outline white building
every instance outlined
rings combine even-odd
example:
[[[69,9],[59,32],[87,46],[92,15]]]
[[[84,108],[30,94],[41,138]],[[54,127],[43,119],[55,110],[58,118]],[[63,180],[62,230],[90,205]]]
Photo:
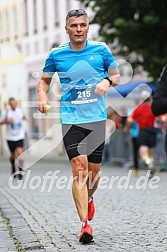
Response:
[[[22,11],[23,7],[23,0],[5,0],[7,1],[0,0],[0,105],[1,111],[7,108],[8,100],[9,97],[14,97],[21,101],[27,99],[27,83],[26,79],[27,77],[26,70],[24,62],[23,43],[24,35],[24,16]],[[5,153],[8,150],[5,144],[5,127],[1,127],[1,135],[0,133],[1,139],[0,143],[1,149],[1,154]]]
[[[76,0],[5,0],[7,1],[0,0],[0,45],[1,43],[0,52],[0,89],[1,93],[0,100],[2,110],[5,106],[9,97],[13,96],[22,101],[23,108],[28,112],[28,128],[27,133],[29,146],[33,146],[34,143],[42,144],[36,148],[30,148],[29,154],[36,155],[39,151],[45,153],[45,149],[49,148],[50,143],[54,141],[56,146],[56,136],[47,136],[44,141],[38,141],[47,134],[52,125],[54,124],[55,120],[48,119],[48,116],[44,119],[34,119],[33,115],[38,112],[36,108],[36,103],[37,99],[36,90],[38,81],[41,74],[41,70],[48,53],[53,46],[53,44],[60,44],[69,40],[64,29],[65,25],[65,18],[69,10],[73,9],[77,9],[82,7],[80,2]],[[59,94],[58,85],[53,83],[54,92],[51,91],[51,97],[55,100],[55,93],[57,97]],[[60,143],[54,152],[50,153],[50,155],[57,153],[62,152],[62,143]],[[96,33],[96,29],[90,27],[90,38],[94,37]],[[31,101],[34,101],[34,106],[29,106]],[[61,135],[61,129],[59,128],[57,135]],[[3,144],[5,140],[5,136],[3,131],[3,140]],[[54,109],[58,111],[58,107]],[[88,12],[90,14],[89,9]]]
[[[4,94],[1,98],[1,105],[5,105],[3,103],[7,101],[10,96],[15,96],[19,99],[25,99],[27,95],[26,84],[26,80],[24,60],[23,46],[24,32],[24,22],[20,22],[20,20],[24,20],[23,11],[22,13],[23,4],[22,0],[12,0],[2,1],[0,0],[0,46],[0,84],[1,94]]]
[[[82,7],[80,2],[76,0],[24,0],[25,16],[25,35],[24,44],[25,62],[26,68],[28,72],[28,101],[34,101],[35,105],[37,98],[36,92],[38,80],[41,75],[41,70],[44,64],[45,59],[51,48],[57,44],[57,45],[68,41],[68,36],[67,36],[64,28],[65,26],[65,18],[69,10],[74,9],[78,9]],[[55,122],[55,119],[48,119],[48,117],[40,119],[33,118],[34,113],[38,113],[36,107],[31,107],[29,111],[30,129],[28,133],[29,139],[29,145],[37,144],[38,148],[30,148],[29,152],[34,155],[38,155],[39,150],[45,154],[46,149],[48,149],[51,143],[55,142],[55,150],[47,155],[54,155],[63,153],[63,147],[62,140],[58,145],[58,140],[57,136],[61,135],[61,126],[56,130],[56,134],[49,134],[48,132],[51,127]],[[59,84],[54,82],[52,83],[53,89],[51,88],[50,97],[53,100],[58,99],[59,95]],[[90,39],[96,31],[93,26],[93,29],[90,29]],[[59,109],[57,106],[57,108],[53,108],[51,112],[57,111],[58,113]],[[40,139],[44,137],[43,141]],[[46,148],[43,148],[44,144]],[[48,133],[46,137],[45,135]]]

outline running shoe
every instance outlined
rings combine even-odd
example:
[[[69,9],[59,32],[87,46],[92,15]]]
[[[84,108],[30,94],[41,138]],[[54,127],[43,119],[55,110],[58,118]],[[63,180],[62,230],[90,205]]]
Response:
[[[95,209],[94,200],[92,197],[92,199],[89,203],[88,201],[88,219],[90,222],[93,218],[95,213]]]
[[[156,168],[154,167],[153,166],[150,170],[149,168],[150,172],[149,179],[151,179],[154,175],[156,171]]]
[[[140,174],[140,170],[138,170],[134,169],[132,173],[134,176],[139,176]]]
[[[156,167],[154,165],[154,160],[150,160],[152,161],[148,164],[148,170],[150,170],[149,180],[150,179],[154,176],[154,175],[156,171]]]
[[[85,220],[85,224],[81,229],[81,231],[79,237],[79,242],[81,242],[85,244],[88,243],[92,242],[93,238],[93,232],[91,227],[90,224],[88,224],[87,220]]]
[[[22,180],[23,179],[23,175],[22,174],[18,174],[17,176],[18,180]]]

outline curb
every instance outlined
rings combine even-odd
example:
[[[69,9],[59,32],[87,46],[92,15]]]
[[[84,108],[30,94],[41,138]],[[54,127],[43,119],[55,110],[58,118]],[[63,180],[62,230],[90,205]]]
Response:
[[[32,251],[41,252],[45,252],[44,248],[43,247],[36,238],[35,236],[30,229],[28,225],[25,221],[21,214],[16,210],[3,193],[4,192],[0,191],[1,197],[1,203],[0,207],[2,218],[3,222],[6,227],[0,230],[2,236],[2,238],[4,234],[5,239],[5,243],[2,248],[3,248],[3,251],[6,251],[6,249],[8,249],[8,245],[10,250],[7,250],[7,251],[11,251],[11,243],[12,245],[12,252],[17,251],[22,252],[26,251],[27,252]],[[8,239],[6,239],[6,233],[8,233]]]

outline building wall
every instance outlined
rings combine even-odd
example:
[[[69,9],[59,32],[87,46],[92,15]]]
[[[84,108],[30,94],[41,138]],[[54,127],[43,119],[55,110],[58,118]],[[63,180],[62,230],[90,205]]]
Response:
[[[55,123],[59,124],[59,88],[59,84],[57,76],[52,82],[49,94],[51,101],[57,101],[56,106],[50,111],[56,113],[56,119],[49,119],[49,117],[41,118],[34,118],[34,115],[38,113],[36,108],[37,94],[36,88],[41,74],[41,70],[44,64],[45,58],[52,47],[68,41],[68,37],[65,31],[65,18],[68,10],[82,8],[81,3],[77,0],[0,0],[0,84],[0,98],[1,110],[5,108],[7,101],[10,96],[13,96],[22,101],[22,107],[28,115],[27,133],[28,145],[30,147],[39,142],[39,148],[30,148],[29,154],[34,155],[38,155],[40,151],[44,154],[51,144],[55,142],[55,149],[47,155],[54,156],[64,153],[62,141],[59,143],[57,136],[61,135],[61,127],[58,127],[56,134],[52,135],[48,132]],[[90,25],[88,38],[98,40],[97,35],[98,25]],[[87,13],[90,18],[94,15],[90,9],[86,9]],[[5,138],[4,128],[1,134],[4,144]],[[127,75],[128,71],[124,69],[125,74],[121,75]],[[41,138],[42,140],[42,144],[45,148],[41,148]]]
[[[27,100],[27,77],[26,70],[24,62],[23,43],[24,35],[24,28],[23,4],[23,0],[8,0],[4,1],[0,0],[0,102],[1,112],[8,107],[8,100],[10,96],[14,97],[20,101]],[[6,155],[8,152],[5,139],[6,137],[5,130],[5,126],[2,126],[0,134],[1,138],[0,145],[1,150],[0,153]]]
[[[41,70],[47,55],[52,47],[68,41],[68,37],[64,29],[65,25],[65,18],[69,10],[73,9],[77,9],[82,7],[79,1],[75,0],[24,0],[25,14],[25,21],[26,33],[24,41],[25,59],[26,68],[28,72],[28,85],[29,95],[28,97],[29,101],[34,101],[34,105],[37,98],[36,95],[36,89],[38,81],[41,75]],[[50,111],[58,113],[55,119],[50,119],[47,117],[40,119],[33,118],[33,114],[37,113],[36,108],[29,108],[29,115],[30,129],[28,133],[29,135],[29,145],[31,145],[39,143],[39,147],[42,140],[47,148],[32,148],[32,152],[30,148],[31,155],[36,155],[35,150],[40,151],[45,151],[49,147],[51,143],[55,142],[55,149],[47,155],[53,156],[65,153],[64,152],[63,146],[62,142],[58,143],[59,141],[56,135],[61,135],[61,127],[57,126],[57,134],[52,135],[46,135],[54,124],[57,123],[59,124],[59,102],[57,102],[57,106]],[[49,96],[51,101],[59,100],[59,86],[58,79],[55,75],[55,79],[52,81]],[[97,31],[93,26],[93,29],[90,29],[90,33],[89,38]]]
[[[0,99],[1,111],[7,108],[7,102],[9,97],[13,96],[22,102],[22,108],[28,115],[28,124],[26,125],[27,131],[28,141],[27,145],[31,146],[45,136],[55,121],[54,119],[34,119],[33,117],[34,113],[37,113],[36,104],[37,97],[36,94],[37,83],[41,75],[41,70],[47,55],[51,48],[57,44],[61,44],[69,40],[64,29],[65,25],[65,19],[67,12],[71,9],[77,9],[82,7],[79,1],[75,0],[0,0],[0,82]],[[59,99],[59,85],[58,80],[56,77],[52,84],[50,95],[51,99]],[[1,129],[1,153],[7,153],[8,151],[5,142],[5,125]],[[53,141],[57,146],[56,137],[48,135],[44,141],[45,146],[49,146]],[[53,156],[56,153],[62,153],[64,149],[61,142],[53,152]],[[92,30],[90,27],[90,33],[89,38],[92,38],[94,33],[96,33],[94,26]],[[36,148],[37,153],[36,154],[33,148],[33,153],[28,152],[33,155],[38,155],[38,150],[43,151],[42,148]],[[56,110],[58,116],[59,107],[59,102],[57,107],[53,109],[54,113]],[[59,126],[58,134],[59,136],[61,134],[61,130]],[[34,106],[30,105],[31,101],[34,102]],[[59,115],[57,118],[57,122],[59,122]]]
[[[23,11],[22,13],[23,5],[23,0],[14,0],[10,1],[6,1],[0,1],[0,26],[1,24],[0,31],[1,29],[0,36],[0,89],[3,90],[3,96],[1,101],[5,102],[8,97],[12,95],[14,96],[18,95],[20,100],[21,97],[25,98],[27,93],[26,88],[24,59],[23,46],[24,32]],[[19,21],[22,20],[22,22]]]

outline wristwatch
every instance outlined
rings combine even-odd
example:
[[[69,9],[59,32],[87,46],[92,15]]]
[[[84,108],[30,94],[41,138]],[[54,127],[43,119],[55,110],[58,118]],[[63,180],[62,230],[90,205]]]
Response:
[[[109,83],[109,87],[111,87],[113,82],[111,78],[107,77],[103,78],[108,80],[110,84]]]

